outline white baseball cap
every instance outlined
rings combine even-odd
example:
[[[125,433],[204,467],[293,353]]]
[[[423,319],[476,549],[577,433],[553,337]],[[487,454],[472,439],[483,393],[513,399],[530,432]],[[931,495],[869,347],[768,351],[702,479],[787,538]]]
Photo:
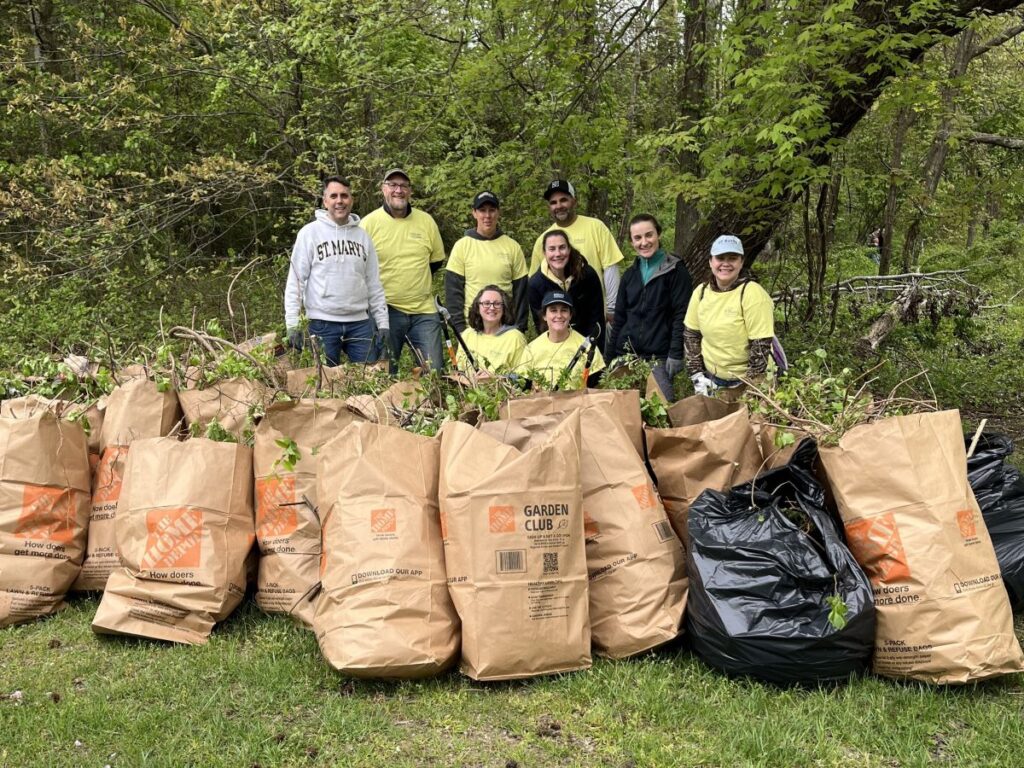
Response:
[[[742,242],[739,237],[732,235],[721,235],[712,244],[710,251],[710,256],[717,256],[728,253],[744,256],[744,251]]]

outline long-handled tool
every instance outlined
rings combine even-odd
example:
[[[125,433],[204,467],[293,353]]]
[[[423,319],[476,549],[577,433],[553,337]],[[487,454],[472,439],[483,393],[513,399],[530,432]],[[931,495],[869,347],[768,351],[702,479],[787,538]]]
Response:
[[[583,386],[586,387],[586,379],[589,373],[589,367],[592,362],[596,348],[594,344],[596,339],[600,332],[599,326],[593,335],[585,337],[585,338],[555,383],[553,391],[558,391],[560,382],[568,378],[582,356],[587,355],[584,373],[583,382]]]
[[[435,296],[435,303],[437,310],[443,321],[445,326],[454,334],[457,341],[464,352],[470,365],[474,371],[479,370],[474,357],[460,333],[453,323],[449,312]],[[452,361],[453,367],[456,367],[456,357],[449,338],[447,343],[449,354]]]
[[[590,371],[597,349],[596,343],[592,343],[587,352],[580,388],[585,390],[587,388]]]

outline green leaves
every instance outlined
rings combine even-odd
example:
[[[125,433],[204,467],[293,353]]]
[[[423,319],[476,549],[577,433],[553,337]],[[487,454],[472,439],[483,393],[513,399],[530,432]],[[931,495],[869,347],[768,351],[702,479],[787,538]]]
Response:
[[[280,467],[289,472],[293,472],[298,462],[301,458],[301,452],[297,444],[292,438],[287,437],[283,437],[275,440],[275,444],[282,449],[281,455],[273,464],[274,468]]]
[[[838,594],[834,594],[826,598],[826,602],[829,608],[828,622],[837,630],[841,630],[845,628],[847,624],[847,618],[848,608],[842,596]]]

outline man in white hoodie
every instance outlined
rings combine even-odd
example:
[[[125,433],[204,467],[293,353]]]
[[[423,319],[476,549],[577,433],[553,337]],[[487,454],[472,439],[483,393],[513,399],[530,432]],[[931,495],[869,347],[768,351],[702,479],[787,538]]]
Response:
[[[285,293],[285,317],[289,343],[301,348],[300,312],[304,309],[309,320],[308,331],[320,339],[328,365],[338,365],[342,350],[351,362],[376,362],[379,354],[378,338],[389,338],[389,320],[385,297],[379,274],[378,256],[371,238],[359,225],[359,216],[351,212],[353,203],[349,180],[338,176],[330,176],[324,180],[322,207],[315,212],[315,219],[300,230],[293,248]],[[377,328],[376,335],[370,319],[371,312]]]

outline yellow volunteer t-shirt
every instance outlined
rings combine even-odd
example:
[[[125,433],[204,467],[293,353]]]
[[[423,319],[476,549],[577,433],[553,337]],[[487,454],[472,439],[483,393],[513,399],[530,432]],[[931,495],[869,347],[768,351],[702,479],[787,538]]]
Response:
[[[749,340],[767,338],[774,336],[773,303],[767,292],[757,282],[747,282],[725,292],[717,292],[707,285],[699,287],[693,291],[684,321],[685,326],[702,334],[701,350],[707,371],[722,379],[735,379],[746,375],[748,368]]]
[[[529,372],[540,377],[540,381],[535,381],[536,385],[549,389],[553,388],[564,370],[583,342],[585,338],[575,330],[571,330],[568,338],[563,342],[555,343],[550,340],[547,332],[541,334],[529,344],[520,367],[521,372]],[[582,385],[582,377],[585,364],[585,354],[577,362],[567,382],[561,388],[565,390],[580,389]],[[605,362],[599,348],[595,353],[589,374],[597,373],[604,369]]]
[[[497,374],[511,373],[519,366],[527,346],[526,337],[517,328],[509,328],[497,335],[490,335],[468,328],[461,334],[473,355],[478,369]],[[458,370],[469,371],[471,367],[463,349],[459,346],[457,356]]]
[[[528,275],[524,252],[520,245],[506,234],[492,240],[479,240],[469,236],[463,237],[453,246],[446,270],[465,278],[465,298],[464,315],[467,315],[473,300],[482,288],[491,284],[497,285],[511,296],[512,282]]]
[[[432,217],[424,211],[414,208],[403,218],[394,218],[381,207],[361,218],[360,224],[372,239],[378,255],[380,276],[388,306],[409,314],[429,314],[435,312],[430,263],[443,261],[445,256],[443,243],[437,226]]]
[[[554,229],[563,229],[568,233],[570,244],[583,254],[587,261],[596,271],[604,285],[604,269],[622,261],[623,255],[609,229],[603,222],[595,218],[579,215],[569,227],[563,227],[557,223],[548,227],[545,233]],[[529,273],[534,275],[544,260],[542,244],[544,232],[536,240],[532,253]]]

